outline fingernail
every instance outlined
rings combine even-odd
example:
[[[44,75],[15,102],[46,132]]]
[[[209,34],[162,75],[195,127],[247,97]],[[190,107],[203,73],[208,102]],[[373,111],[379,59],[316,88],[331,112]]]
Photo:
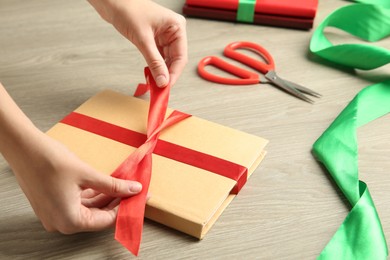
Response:
[[[141,183],[135,182],[131,182],[129,188],[130,192],[138,193],[139,192],[142,190],[142,186]]]
[[[160,75],[156,77],[156,83],[158,87],[165,87],[168,83],[167,79],[164,75]]]

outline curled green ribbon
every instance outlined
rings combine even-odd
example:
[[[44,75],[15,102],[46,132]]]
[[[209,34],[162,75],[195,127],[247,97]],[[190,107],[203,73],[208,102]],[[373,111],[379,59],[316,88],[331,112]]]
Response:
[[[386,81],[366,88],[361,91],[342,112],[331,125],[315,143],[313,147],[313,152],[317,159],[325,165],[331,175],[350,203],[352,209],[329,243],[322,252],[318,259],[386,259],[388,254],[386,241],[379,218],[367,186],[364,182],[358,180],[358,161],[356,129],[361,126],[389,112],[390,112],[390,81]]]
[[[254,19],[255,12],[255,8],[256,0],[239,0],[239,4],[238,6],[236,20],[242,22],[253,23]]]
[[[357,128],[385,114],[390,112],[390,80],[370,86],[364,89],[357,95],[313,145],[313,153],[325,166],[349,202],[352,209],[335,234],[321,253],[318,259],[386,259],[388,255],[387,244],[377,212],[367,186],[364,182],[359,180],[358,171],[358,153],[356,133]],[[390,63],[390,51],[381,47],[364,44],[347,44],[333,45],[322,33],[327,26],[338,28],[362,39],[368,41],[377,41],[390,35],[390,0],[358,0],[358,2],[368,2],[377,4],[355,4],[340,8],[327,17],[318,27],[314,33],[310,45],[310,50],[323,58],[342,65],[365,70],[374,69]]]
[[[317,28],[313,34],[310,45],[310,50],[323,58],[346,66],[366,70],[377,68],[390,62],[390,50],[381,47],[365,44],[347,44],[333,45],[326,37],[323,32],[326,27],[335,27],[362,39],[369,41],[377,41],[390,35],[390,8],[377,5],[359,4],[355,4],[340,8],[327,17]]]

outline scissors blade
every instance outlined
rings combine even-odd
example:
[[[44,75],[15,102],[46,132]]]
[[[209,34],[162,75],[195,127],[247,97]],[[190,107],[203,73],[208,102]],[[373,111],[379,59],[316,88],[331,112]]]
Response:
[[[271,70],[266,74],[265,75],[266,78],[275,85],[279,87],[285,91],[305,101],[310,103],[314,103],[314,101],[304,95],[297,89],[292,85],[291,85],[286,81],[285,81],[276,75],[275,71]]]
[[[322,95],[321,94],[310,89],[296,83],[283,79],[284,82],[286,82],[291,85],[296,89],[306,94],[310,95],[314,97],[322,97]]]

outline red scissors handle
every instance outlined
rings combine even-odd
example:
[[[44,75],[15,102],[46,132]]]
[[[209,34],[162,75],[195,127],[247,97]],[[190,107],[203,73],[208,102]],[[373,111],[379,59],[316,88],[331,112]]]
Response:
[[[260,82],[259,76],[258,74],[241,68],[237,66],[231,64],[215,56],[209,56],[204,58],[199,62],[198,67],[198,72],[200,76],[207,80],[218,83],[222,84],[237,85],[243,85],[256,84]],[[205,70],[205,66],[211,65],[236,76],[240,78],[225,78],[211,73]]]
[[[240,62],[261,72],[261,73],[265,74],[270,71],[275,69],[275,64],[273,59],[270,53],[265,49],[259,45],[251,42],[234,42],[226,46],[224,50],[224,55]],[[236,51],[238,49],[244,49],[252,51],[257,54],[264,58],[266,62],[263,62],[248,56]]]

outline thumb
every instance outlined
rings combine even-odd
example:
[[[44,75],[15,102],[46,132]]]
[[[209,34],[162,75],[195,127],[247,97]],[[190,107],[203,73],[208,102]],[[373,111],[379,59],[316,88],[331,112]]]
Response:
[[[158,87],[164,87],[168,85],[169,81],[169,72],[166,64],[162,56],[157,47],[156,43],[154,39],[151,39],[143,42],[145,43],[139,46],[138,47],[150,69],[154,79]]]
[[[85,179],[84,184],[87,188],[91,188],[98,191],[110,196],[115,197],[126,197],[134,195],[139,193],[142,189],[142,184],[136,181],[124,180],[105,175],[104,174],[96,173],[97,174],[92,174],[87,178]]]

